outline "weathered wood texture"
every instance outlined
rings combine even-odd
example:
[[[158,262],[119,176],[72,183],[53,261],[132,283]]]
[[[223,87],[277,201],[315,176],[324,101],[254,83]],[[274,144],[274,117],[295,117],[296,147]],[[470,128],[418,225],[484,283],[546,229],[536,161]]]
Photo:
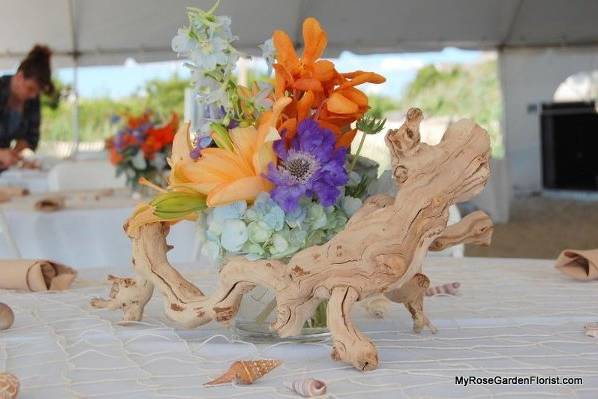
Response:
[[[487,242],[493,226],[485,214],[477,213],[448,228],[448,207],[477,195],[483,188],[489,176],[489,139],[486,131],[468,119],[451,124],[439,145],[431,146],[420,142],[419,127],[423,115],[419,109],[410,109],[402,127],[387,132],[386,141],[392,157],[392,167],[399,190],[395,198],[379,194],[367,200],[362,208],[352,217],[343,230],[327,243],[301,250],[286,263],[276,260],[250,261],[243,257],[230,258],[219,273],[219,284],[214,293],[206,295],[181,276],[168,262],[166,238],[168,227],[161,223],[145,225],[133,238],[133,266],[137,277],[123,279],[111,277],[113,288],[109,299],[93,299],[93,306],[124,310],[124,320],[139,320],[155,286],[164,297],[165,311],[169,318],[187,327],[194,327],[214,320],[227,323],[236,315],[243,294],[259,284],[275,291],[277,303],[277,319],[271,327],[282,336],[296,335],[321,301],[328,300],[327,319],[333,338],[332,358],[352,364],[361,371],[375,369],[378,365],[377,351],[373,343],[352,324],[350,313],[352,304],[383,292],[393,300],[404,303],[412,315],[416,332],[427,326],[433,329],[423,311],[423,295],[430,282],[421,272],[422,261],[431,245],[435,251],[462,242]]]

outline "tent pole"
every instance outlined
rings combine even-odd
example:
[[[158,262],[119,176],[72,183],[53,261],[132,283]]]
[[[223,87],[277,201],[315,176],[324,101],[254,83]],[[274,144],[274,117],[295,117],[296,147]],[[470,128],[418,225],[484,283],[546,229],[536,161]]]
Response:
[[[73,138],[74,144],[69,155],[70,158],[75,158],[78,152],[80,140],[79,119],[79,103],[78,80],[79,57],[80,55],[78,45],[78,34],[75,4],[75,0],[68,0],[68,6],[70,25],[71,37],[73,53],[72,52],[73,60],[73,85],[72,89],[73,99],[72,120]]]
[[[72,120],[72,124],[74,144],[71,151],[70,157],[74,159],[77,155],[79,149],[80,137],[79,114],[79,103],[78,80],[78,62],[77,57],[74,58],[73,77],[73,89]]]

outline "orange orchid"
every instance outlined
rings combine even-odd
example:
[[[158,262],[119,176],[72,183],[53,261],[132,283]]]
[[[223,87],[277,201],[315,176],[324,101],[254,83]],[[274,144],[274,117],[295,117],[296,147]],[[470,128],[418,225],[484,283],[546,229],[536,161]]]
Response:
[[[279,131],[286,130],[289,142],[294,136],[298,123],[315,113],[312,117],[323,126],[333,131],[337,138],[337,146],[349,147],[355,135],[355,131],[350,129],[350,124],[361,117],[369,109],[367,95],[354,87],[363,83],[383,83],[386,79],[377,73],[358,71],[347,73],[338,73],[332,61],[320,59],[327,45],[327,35],[316,18],[310,17],[303,22],[304,49],[302,58],[298,57],[290,37],[284,31],[274,31],[273,42],[276,49],[275,80],[275,99],[291,94],[294,101],[284,110],[283,120],[279,126]]]

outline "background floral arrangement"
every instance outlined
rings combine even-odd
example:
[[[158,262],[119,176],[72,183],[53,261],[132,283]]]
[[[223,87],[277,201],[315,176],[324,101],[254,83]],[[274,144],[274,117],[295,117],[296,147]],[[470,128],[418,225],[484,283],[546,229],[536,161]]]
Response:
[[[152,112],[147,111],[139,116],[125,116],[125,125],[121,127],[115,135],[106,140],[106,144],[111,163],[116,166],[116,175],[119,176],[124,173],[127,179],[127,184],[134,189],[138,188],[140,178],[144,178],[159,184],[165,184],[164,173],[169,167],[166,159],[171,150],[173,140],[179,124],[178,115],[172,114],[170,119],[164,126],[159,124]],[[122,118],[114,118],[118,121]]]

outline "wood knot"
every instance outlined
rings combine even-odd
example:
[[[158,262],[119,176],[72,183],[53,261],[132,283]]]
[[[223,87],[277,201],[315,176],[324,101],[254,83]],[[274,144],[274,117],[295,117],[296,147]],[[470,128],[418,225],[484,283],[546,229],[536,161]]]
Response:
[[[342,245],[337,245],[336,248],[336,256],[339,257],[343,256],[343,249]]]
[[[422,274],[419,273],[414,276],[417,280],[416,280],[419,287],[422,288],[428,288],[430,284],[430,281],[428,277]]]
[[[299,277],[304,276],[310,274],[299,266],[297,264],[295,267],[291,269],[292,273],[297,277]]]
[[[130,278],[125,278],[121,280],[121,284],[126,288],[128,288],[132,287],[136,285],[136,281],[134,279]]]
[[[421,118],[423,116],[423,112],[418,108],[411,108],[407,111],[406,118],[409,121]]]
[[[398,165],[394,170],[394,174],[393,172],[395,178],[399,183],[403,183],[407,180],[408,176],[408,170],[406,167],[402,165]]]
[[[234,307],[230,306],[228,307],[222,307],[224,308],[214,307],[213,309],[216,314],[216,321],[220,322],[227,321],[231,320],[233,318],[235,311]]]
[[[173,311],[180,312],[184,310],[185,308],[181,306],[176,303],[172,303],[170,306],[170,307]]]

